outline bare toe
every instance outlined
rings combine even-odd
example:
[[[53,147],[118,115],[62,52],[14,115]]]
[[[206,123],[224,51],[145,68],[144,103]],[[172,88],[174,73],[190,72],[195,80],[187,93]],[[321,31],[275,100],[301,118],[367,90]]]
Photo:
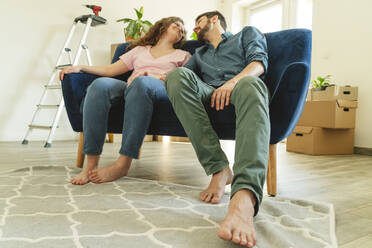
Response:
[[[218,194],[213,194],[213,199],[212,197],[211,203],[217,204],[218,203],[219,203],[222,197],[222,195]]]
[[[245,233],[243,231],[240,236],[240,245],[245,246],[248,244],[247,238]]]
[[[233,242],[239,244],[241,240],[240,239],[240,231],[236,230],[233,231],[232,240]]]
[[[223,228],[221,227],[218,232],[218,235],[221,239],[226,240],[231,240],[232,235],[229,229],[225,228]]]
[[[247,238],[248,243],[248,247],[254,247],[256,245],[257,241],[254,233],[251,235],[247,234],[248,240]]]
[[[206,197],[206,193],[203,191],[204,192],[200,192],[200,200],[204,201],[205,197]]]
[[[205,198],[205,202],[210,202],[213,196],[213,194],[211,193],[207,193],[207,197]]]

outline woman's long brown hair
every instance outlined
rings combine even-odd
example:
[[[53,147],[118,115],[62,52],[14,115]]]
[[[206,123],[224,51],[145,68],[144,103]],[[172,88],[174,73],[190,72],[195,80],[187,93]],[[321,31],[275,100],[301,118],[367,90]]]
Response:
[[[136,41],[132,42],[128,45],[127,49],[131,49],[137,46],[145,46],[149,45],[153,46],[156,45],[162,35],[166,32],[168,28],[171,24],[177,22],[181,22],[184,26],[184,23],[182,19],[178,17],[166,17],[168,18],[163,18],[155,23],[143,37]],[[179,48],[183,47],[182,46],[186,41],[186,33],[185,29],[182,29],[182,36],[180,40],[172,46],[176,49]]]

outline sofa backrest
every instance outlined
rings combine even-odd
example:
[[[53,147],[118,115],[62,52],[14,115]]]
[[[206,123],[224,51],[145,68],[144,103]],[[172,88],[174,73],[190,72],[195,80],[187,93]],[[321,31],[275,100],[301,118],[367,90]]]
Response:
[[[265,78],[265,82],[273,98],[278,88],[281,79],[287,67],[293,63],[303,63],[307,64],[310,69],[311,57],[311,31],[306,29],[289,29],[289,30],[267,33],[265,35],[267,41],[268,51],[268,69],[267,74]]]
[[[280,31],[265,34],[268,48],[268,71],[265,80],[266,85],[267,85],[272,97],[274,96],[278,88],[281,79],[286,68],[291,64],[297,62],[301,62],[307,64],[310,68],[311,52],[311,31],[304,29],[291,29],[289,30]],[[194,54],[195,49],[203,45],[200,41],[190,40],[185,43],[182,49]],[[123,43],[117,47],[112,62],[113,63],[117,61],[121,55],[125,53],[128,43]],[[125,74],[118,77],[118,78],[126,81],[131,72]]]

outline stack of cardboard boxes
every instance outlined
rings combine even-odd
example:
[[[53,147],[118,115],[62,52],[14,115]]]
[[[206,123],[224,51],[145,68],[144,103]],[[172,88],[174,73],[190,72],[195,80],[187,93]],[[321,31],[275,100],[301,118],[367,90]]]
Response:
[[[313,89],[309,90],[307,100],[301,117],[296,127],[291,135],[287,139],[287,151],[296,152],[314,155],[343,154],[353,154],[354,146],[354,133],[358,93],[358,88],[347,86],[342,87],[333,85],[328,87],[324,90],[318,91]]]

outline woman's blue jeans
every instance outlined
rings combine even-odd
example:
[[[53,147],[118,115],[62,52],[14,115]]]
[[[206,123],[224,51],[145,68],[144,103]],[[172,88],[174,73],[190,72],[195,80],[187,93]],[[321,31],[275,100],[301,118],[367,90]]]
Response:
[[[88,88],[83,107],[83,121],[84,143],[84,153],[88,155],[101,155],[107,129],[109,112],[112,105],[117,104],[124,98],[124,117],[122,134],[122,142],[119,154],[134,158],[138,158],[139,151],[150,124],[152,117],[154,102],[158,99],[166,96],[166,90],[163,82],[155,78],[144,76],[136,78],[127,89],[127,83],[123,81],[111,78],[103,77],[95,79]]]

